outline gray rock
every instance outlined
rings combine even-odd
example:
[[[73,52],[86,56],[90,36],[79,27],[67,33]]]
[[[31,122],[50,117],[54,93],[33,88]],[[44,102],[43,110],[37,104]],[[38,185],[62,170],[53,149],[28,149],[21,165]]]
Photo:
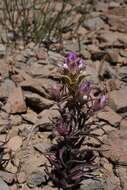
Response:
[[[100,17],[94,17],[96,18],[91,18],[87,20],[85,20],[83,26],[84,24],[84,27],[90,30],[97,30],[103,28],[104,28],[105,23],[103,21]]]
[[[108,9],[117,8],[121,5],[117,2],[112,1],[110,2],[108,7],[110,8]]]
[[[26,101],[29,106],[33,111],[40,112],[45,109],[49,108],[50,107],[54,104],[54,102],[50,100],[40,96],[40,95],[27,91],[26,90],[24,94],[25,94]]]
[[[51,146],[51,144],[43,143],[37,143],[39,144],[35,144],[34,147],[35,149],[42,153],[48,152],[47,151]]]
[[[101,63],[98,65],[98,76],[102,79],[108,78],[109,79],[117,79],[118,75],[117,77],[117,72],[116,71],[109,63],[105,61],[106,62],[103,62],[102,66]]]
[[[109,95],[109,104],[112,109],[118,112],[123,113],[127,111],[127,87],[125,87],[119,90],[115,90],[110,92]]]
[[[36,126],[40,128],[42,130],[47,130],[45,131],[52,130],[52,121],[50,120],[52,120],[60,115],[57,109],[56,111],[56,108],[58,107],[53,106],[49,109],[46,109],[39,114],[38,117],[39,118],[37,122],[36,121]]]
[[[45,184],[46,182],[46,174],[45,173],[38,170],[33,172],[32,172],[30,176],[28,178],[27,183],[29,187],[34,187],[38,186],[42,184]]]
[[[69,39],[68,41],[64,43],[65,51],[67,53],[69,52],[67,51],[71,51],[78,52],[79,50],[79,43],[76,41],[70,43]],[[82,49],[82,48],[81,47],[81,49]]]
[[[50,63],[57,66],[61,64],[63,64],[64,60],[64,57],[58,53],[52,51],[48,51],[49,58],[47,59],[49,59],[49,63]]]
[[[126,176],[127,172],[127,168],[125,167],[126,168],[120,167],[119,166],[116,170],[117,176],[119,176],[122,186],[122,189],[125,190],[127,189],[127,174]]]
[[[104,43],[102,44],[101,42],[100,46],[101,48],[108,47],[113,45],[119,47],[121,47],[121,44],[125,46],[126,48],[127,42],[127,36],[125,32],[124,36],[122,33],[118,32],[114,32],[107,30],[103,30],[105,31],[101,31],[98,36],[98,39]]]
[[[3,57],[6,53],[6,49],[5,45],[1,44],[0,45],[0,57]]]
[[[0,178],[0,190],[9,190],[9,188],[7,184]]]
[[[20,86],[24,89],[22,90],[28,91],[32,91],[30,92],[37,93],[38,95],[45,96],[46,96],[46,93],[43,87],[41,86],[42,84],[40,84],[40,83],[39,79],[28,79],[30,80],[26,80],[20,83]],[[45,82],[48,88],[48,84],[44,81],[44,84]],[[42,83],[42,81],[41,79],[41,83]]]
[[[7,98],[11,92],[12,90],[15,86],[14,82],[13,81],[9,79],[5,79],[1,84],[0,89],[0,97],[3,98]]]
[[[35,124],[37,119],[37,114],[33,111],[30,109],[28,109],[26,114],[22,114],[22,116],[24,120],[29,122],[30,123]]]
[[[107,11],[108,7],[108,3],[106,3],[98,1],[95,6],[95,7],[97,11],[102,11],[100,12],[104,11]]]
[[[80,187],[80,190],[100,190],[104,188],[104,185],[102,181],[100,180],[86,179],[88,180],[83,180]]]
[[[105,188],[102,189],[106,190],[124,190],[122,189],[121,188],[120,182],[119,178],[114,175],[113,172],[109,174],[106,179],[106,183]]]

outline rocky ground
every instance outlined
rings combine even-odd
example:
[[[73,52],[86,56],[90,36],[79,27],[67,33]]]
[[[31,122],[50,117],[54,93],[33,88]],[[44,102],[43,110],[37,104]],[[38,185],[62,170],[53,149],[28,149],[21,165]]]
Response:
[[[5,171],[0,170],[0,190],[52,190],[57,190],[50,182],[46,184],[44,169],[44,165],[47,161],[43,154],[48,149],[52,143],[48,137],[51,133],[52,128],[50,119],[58,115],[57,111],[54,110],[55,106],[54,101],[48,98],[48,90],[54,82],[58,73],[57,68],[63,63],[64,57],[66,52],[71,50],[75,51],[79,51],[79,43],[75,40],[71,41],[71,32],[64,34],[63,53],[57,53],[57,45],[52,47],[48,50],[42,46],[35,45],[32,41],[24,48],[21,44],[13,51],[4,44],[0,43],[0,133],[0,142],[7,142],[6,146],[7,152],[4,156],[5,160],[9,158],[9,161],[5,167]],[[96,159],[99,164],[99,168],[96,172],[100,180],[94,180],[90,179],[83,181],[80,190],[127,190],[127,101],[127,0],[108,1],[100,0],[94,6],[94,11],[89,14],[89,16],[83,23],[79,30],[80,40],[80,51],[86,60],[87,66],[87,71],[90,75],[90,80],[93,80],[96,84],[105,86],[108,91],[109,103],[102,112],[97,113],[94,120],[102,126],[96,132],[100,139],[104,144],[95,140],[89,138],[89,142],[93,143],[100,151]],[[82,6],[78,11],[78,14],[82,14]]]

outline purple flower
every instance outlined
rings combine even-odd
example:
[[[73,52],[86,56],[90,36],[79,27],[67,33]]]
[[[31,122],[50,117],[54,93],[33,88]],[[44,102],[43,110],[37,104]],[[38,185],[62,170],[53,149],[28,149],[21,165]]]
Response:
[[[56,129],[57,131],[61,136],[65,136],[68,132],[67,128],[64,122],[63,121],[59,121]]]
[[[84,69],[86,65],[84,60],[78,56],[75,52],[70,52],[67,56],[67,58],[66,58],[63,66],[64,70],[69,72],[70,73],[74,75],[79,73],[82,69]]]
[[[86,67],[85,61],[81,58],[80,57],[78,61],[77,61],[79,69],[82,69]]]
[[[89,95],[91,90],[91,86],[90,82],[86,81],[82,81],[79,86],[79,88],[77,92],[77,95],[84,96],[84,95],[88,96]]]
[[[69,54],[68,52],[67,59],[68,62],[73,62],[77,60],[77,54],[74,52],[70,52]]]
[[[98,110],[103,109],[106,104],[107,100],[106,96],[104,95],[100,95],[95,101],[93,105],[93,111],[100,111]]]
[[[50,95],[51,95],[53,99],[58,100],[60,99],[61,93],[61,88],[62,88],[60,84],[57,83],[53,85],[50,89]]]

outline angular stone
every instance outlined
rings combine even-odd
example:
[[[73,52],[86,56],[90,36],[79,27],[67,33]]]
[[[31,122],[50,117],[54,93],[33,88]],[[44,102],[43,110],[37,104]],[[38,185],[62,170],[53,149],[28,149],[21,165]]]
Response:
[[[22,184],[21,190],[30,190],[32,189],[28,187],[27,184]],[[16,190],[17,190],[17,189],[16,188]]]
[[[126,168],[122,167],[118,167],[117,166],[116,171],[117,176],[119,176],[121,184],[123,185],[121,185],[122,189],[122,190],[126,190],[127,188],[127,168],[125,167]]]
[[[17,190],[17,185],[16,184],[12,184],[14,185],[10,186],[10,190]]]
[[[108,6],[110,10],[111,9],[113,8],[117,8],[121,5],[117,2],[111,1]]]
[[[46,183],[46,174],[45,173],[38,170],[38,171],[31,172],[33,173],[28,177],[27,182],[28,186],[31,187],[35,187],[40,185]]]
[[[0,190],[9,190],[9,186],[0,178]]]
[[[17,126],[21,124],[22,122],[22,117],[19,115],[11,115],[10,118],[10,122],[12,126]]]
[[[126,46],[127,42],[127,36],[126,34],[122,35],[124,34],[117,32],[112,32],[108,30],[106,32],[106,30],[102,32],[98,35],[98,38],[99,40],[104,42],[104,43],[103,47],[107,47],[111,46],[117,42],[117,46],[121,46],[122,43],[123,45],[123,42]],[[102,44],[99,45],[102,47]]]
[[[106,81],[106,88],[108,92],[115,90],[119,90],[121,86],[121,82],[122,83],[120,80],[116,79],[110,79]]]
[[[11,92],[15,87],[15,85],[13,81],[9,79],[6,79],[1,83],[0,88],[0,98],[7,98]]]
[[[21,172],[17,174],[17,179],[19,184],[21,184],[25,182],[26,180],[26,174],[23,172]]]
[[[127,66],[124,66],[120,67],[118,71],[119,71],[119,75],[121,80],[127,82]]]
[[[83,26],[90,30],[97,30],[103,28],[104,28],[105,23],[103,21],[100,17],[96,17],[94,18],[90,18],[87,20],[85,20],[83,25],[85,25]]]
[[[105,106],[105,110],[101,112],[98,113],[97,116],[100,120],[104,120],[105,121],[113,126],[117,127],[120,123],[120,122],[122,119],[122,117],[111,109],[111,108],[107,106],[106,108]]]
[[[99,2],[101,1],[97,2],[96,3],[95,7],[97,11],[103,12],[104,10],[104,12],[107,11],[108,7],[108,3],[104,2]]]
[[[6,52],[6,46],[2,44],[0,44],[0,58],[4,56],[5,56]]]
[[[41,130],[52,130],[52,124],[51,120],[54,118],[58,117],[59,116],[59,112],[57,111],[55,106],[54,106],[49,109],[47,109],[41,112],[38,117],[39,117],[39,118],[36,124],[37,127],[41,128]]]
[[[26,91],[27,92],[24,92],[27,104],[33,111],[40,112],[45,109],[49,108],[50,107],[54,104],[54,102],[50,100],[40,96],[40,95],[30,92]]]
[[[120,124],[120,129],[127,129],[127,119],[123,119]]]
[[[104,146],[103,144],[102,147],[103,151],[102,152],[103,156],[107,158],[108,159],[112,160],[114,162],[123,162],[127,163],[127,150],[126,152],[127,148],[127,130],[116,130],[118,131],[113,131],[109,133],[107,137],[105,138],[103,142],[104,142]]]
[[[45,96],[46,94],[46,93],[44,89],[45,88],[42,88],[41,84],[40,86],[40,82],[37,78],[37,80],[35,80],[29,79],[31,80],[26,80],[21,83],[20,82],[20,86],[24,89],[22,90],[28,91],[32,91],[30,92],[37,93],[38,95]],[[41,82],[42,84],[42,81]]]
[[[127,48],[123,49],[120,50],[120,55],[127,58]]]
[[[126,87],[124,88],[123,88],[119,90],[115,90],[110,92],[109,95],[109,104],[111,108],[118,112],[119,112],[123,113],[127,111],[127,87]]]
[[[112,171],[110,174],[105,177],[104,175],[105,181],[105,185],[104,190],[124,190],[120,188],[122,187],[121,186],[119,178],[115,175],[114,174]]]
[[[0,171],[0,178],[1,178],[9,184],[11,184],[13,181],[15,176],[14,175],[14,174],[4,171]]]
[[[51,144],[43,143],[39,143],[37,144],[36,145],[35,143],[34,148],[43,154],[48,151],[49,148],[51,148]]]
[[[43,190],[59,190],[56,188],[52,185],[52,186],[47,185],[43,187]]]
[[[16,174],[18,170],[18,167],[11,163],[11,161],[9,161],[7,167],[6,165],[6,170],[11,173],[14,174]],[[11,150],[10,149],[10,151],[11,151]]]
[[[111,26],[114,31],[117,31],[125,33],[127,32],[127,18],[123,16],[114,15],[110,15],[109,13],[108,17],[107,21],[108,19],[108,24]]]
[[[37,120],[37,114],[33,111],[30,109],[28,109],[26,114],[22,114],[23,119],[29,122],[30,123],[35,124]]]
[[[80,189],[78,190],[92,190],[103,189],[104,188],[104,184],[102,183],[105,183],[100,180],[88,179],[84,180],[81,182],[81,184]]]
[[[116,128],[115,128],[108,124],[104,124],[106,125],[102,126],[103,129],[107,134],[111,132],[112,131],[116,131],[118,129]]]
[[[19,136],[15,136],[13,137],[8,141],[7,145],[6,145],[9,150],[16,151],[21,147],[22,143],[22,138]]]
[[[27,108],[26,109],[26,104],[25,104],[23,92],[22,93],[21,87],[13,87],[15,88],[11,91],[13,92],[10,92],[9,97],[6,104],[5,103],[4,109],[9,113],[15,114],[16,113],[21,113],[25,112]]]
[[[102,78],[103,79],[107,78],[110,79],[116,79],[117,78],[117,74],[115,70],[113,69],[109,63],[105,61],[105,63],[104,61],[102,65],[101,62],[98,67],[98,76]]]
[[[38,78],[41,78],[46,77],[46,78],[52,74],[52,73],[56,71],[56,68],[52,65],[44,65],[46,66],[36,63],[30,65],[29,70],[27,70],[27,73],[31,75],[30,76]]]
[[[115,50],[109,50],[108,53],[108,61],[113,64],[115,64],[119,62],[119,53]]]
[[[46,62],[47,62],[47,58],[48,56],[47,52],[45,48],[41,48],[37,50],[36,55],[36,56],[38,60],[42,60]]]

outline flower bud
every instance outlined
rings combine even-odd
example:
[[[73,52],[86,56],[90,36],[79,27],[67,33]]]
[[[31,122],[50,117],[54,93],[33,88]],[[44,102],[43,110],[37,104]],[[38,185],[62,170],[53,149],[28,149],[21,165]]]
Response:
[[[100,111],[98,110],[103,109],[106,104],[107,100],[106,96],[104,95],[100,95],[95,101],[93,105],[93,111]]]
[[[60,84],[57,83],[53,85],[50,89],[50,94],[53,99],[57,101],[60,99],[61,95],[61,88],[62,88]]]

